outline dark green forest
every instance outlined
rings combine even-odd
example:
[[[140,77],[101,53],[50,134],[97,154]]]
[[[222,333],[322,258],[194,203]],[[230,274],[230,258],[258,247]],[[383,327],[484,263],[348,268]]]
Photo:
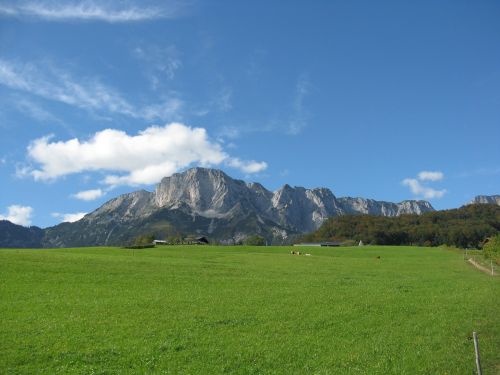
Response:
[[[8,247],[19,248],[32,248],[41,247],[41,243],[44,236],[44,230],[34,226],[30,227],[26,227],[12,223],[6,220],[0,220],[0,248]]]
[[[408,245],[431,246],[447,245],[463,248],[482,248],[486,239],[500,232],[500,206],[485,204],[475,204],[449,210],[429,212],[421,215],[403,215],[396,217],[389,217],[362,215],[352,215],[340,216],[328,219],[318,230],[302,237],[299,242],[305,241],[310,242],[347,240],[362,241],[366,244],[389,245]]]

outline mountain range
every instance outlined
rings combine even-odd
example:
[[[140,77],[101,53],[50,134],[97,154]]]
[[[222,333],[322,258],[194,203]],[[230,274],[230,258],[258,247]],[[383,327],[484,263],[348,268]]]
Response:
[[[493,195],[489,196],[485,195],[481,195],[477,196],[471,201],[467,204],[491,204],[500,205],[500,195]]]
[[[231,178],[220,170],[204,168],[193,168],[162,179],[153,192],[142,190],[122,195],[109,201],[77,222],[60,224],[40,231],[35,227],[24,229],[34,231],[34,239],[24,242],[33,248],[33,241],[44,247],[60,247],[126,244],[138,235],[153,233],[159,239],[192,235],[207,236],[210,240],[225,243],[236,243],[253,234],[261,235],[270,243],[288,243],[296,236],[318,229],[327,218],[347,214],[363,214],[383,216],[398,216],[402,214],[419,214],[435,210],[428,201],[410,200],[394,203],[362,198],[337,197],[327,188],[308,189],[286,185],[273,192],[268,190],[258,183],[249,183]],[[9,247],[1,239],[5,237],[0,227],[0,246]],[[19,246],[19,241],[11,236],[12,246]]]

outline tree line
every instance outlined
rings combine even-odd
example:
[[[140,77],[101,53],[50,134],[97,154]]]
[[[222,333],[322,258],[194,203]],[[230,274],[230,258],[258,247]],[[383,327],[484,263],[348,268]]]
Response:
[[[500,232],[500,206],[485,204],[475,204],[461,207],[457,209],[429,212],[419,215],[403,215],[396,217],[391,217],[360,215],[348,215],[331,218],[324,222],[322,226],[316,231],[300,238],[299,242],[342,241],[347,240],[362,241],[366,244],[389,245],[408,245],[431,246],[447,245],[463,248],[481,248],[487,239]]]

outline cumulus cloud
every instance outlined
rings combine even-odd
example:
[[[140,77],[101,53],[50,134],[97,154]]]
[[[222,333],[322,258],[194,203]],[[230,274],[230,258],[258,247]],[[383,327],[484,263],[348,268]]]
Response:
[[[170,2],[168,8],[164,3],[162,7],[145,6],[140,3],[134,5],[129,2],[96,1],[71,1],[63,3],[50,1],[19,1],[8,4],[0,5],[0,15],[6,17],[26,17],[49,21],[98,21],[112,23],[134,22],[145,21],[156,19],[173,18],[179,14],[180,8],[178,4]]]
[[[43,71],[37,65],[29,63],[16,63],[0,59],[0,84],[8,87],[47,99],[59,102],[79,108],[91,111],[105,111],[110,113],[151,120],[159,119],[163,120],[177,117],[177,112],[182,109],[183,103],[180,99],[174,97],[164,98],[161,102],[141,107],[134,106],[130,103],[118,92],[112,88],[105,85],[95,78],[87,77],[83,80],[77,80],[70,74],[53,66],[49,63],[44,64]],[[37,116],[46,115],[38,111]]]
[[[443,197],[446,192],[446,189],[438,190],[422,185],[417,179],[413,179],[407,178],[402,181],[403,185],[408,186],[413,194],[417,196],[420,196],[426,199],[440,198]]]
[[[418,175],[418,179],[421,181],[438,181],[442,180],[444,176],[442,172],[436,171],[421,171]]]
[[[424,182],[429,181],[433,182],[442,180],[444,177],[444,173],[437,171],[421,171],[417,176],[417,178],[407,178],[402,181],[402,184],[409,187],[411,192],[415,195],[427,199],[441,198],[446,194],[447,190],[445,189],[438,190],[425,185],[424,186]]]
[[[247,174],[251,174],[260,172],[268,168],[266,167],[268,166],[266,162],[257,162],[253,160],[249,161],[243,161],[238,158],[230,158],[227,160],[227,164],[231,167],[239,169],[245,173]]]
[[[220,144],[211,140],[204,128],[194,128],[178,123],[173,123],[162,126],[147,127],[136,135],[129,135],[122,130],[108,129],[98,132],[88,140],[82,141],[76,138],[65,141],[51,142],[51,137],[44,137],[33,141],[28,147],[28,155],[39,167],[26,172],[36,180],[51,180],[70,174],[92,171],[103,171],[108,173],[102,181],[109,186],[152,184],[160,181],[162,177],[170,175],[193,164],[204,166],[213,166],[225,163],[246,173],[255,173],[268,167],[265,162],[245,161],[229,156],[222,148]]]
[[[29,206],[12,205],[7,208],[7,213],[4,215],[0,215],[0,220],[7,220],[15,224],[26,226],[31,225],[31,218],[33,214],[33,208]]]
[[[80,200],[89,201],[95,200],[105,195],[105,192],[101,189],[91,189],[93,190],[89,190],[81,191],[72,195],[72,197]]]
[[[61,213],[55,212],[51,214],[52,216],[61,220],[61,222],[68,222],[70,223],[75,222],[83,218],[87,213],[83,212],[71,213]]]

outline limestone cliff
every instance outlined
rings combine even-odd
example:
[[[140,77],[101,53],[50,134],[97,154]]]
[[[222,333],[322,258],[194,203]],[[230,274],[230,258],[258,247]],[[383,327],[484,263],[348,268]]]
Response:
[[[286,242],[292,236],[316,230],[327,218],[347,214],[363,214],[389,216],[395,216],[403,214],[418,214],[434,210],[428,201],[405,201],[398,203],[385,202],[362,198],[336,198],[328,188],[318,188],[310,189],[285,185],[273,193],[258,183],[249,183],[231,178],[220,170],[204,168],[192,168],[182,173],[178,173],[162,179],[153,192],[143,190],[125,194],[113,199],[75,223],[64,223],[46,230],[45,245],[52,246],[114,245],[125,242],[134,236],[146,232],[153,232],[165,236],[181,233],[206,235],[214,239],[225,241],[240,239],[252,234],[260,234],[271,242],[278,243]]]

